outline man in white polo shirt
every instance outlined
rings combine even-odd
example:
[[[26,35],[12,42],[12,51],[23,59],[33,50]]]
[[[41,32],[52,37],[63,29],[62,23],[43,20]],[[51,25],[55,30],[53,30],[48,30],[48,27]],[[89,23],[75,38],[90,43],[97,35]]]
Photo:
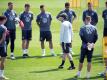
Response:
[[[67,17],[66,13],[62,13],[63,14],[60,14],[59,20],[63,23],[61,25],[60,38],[60,42],[62,47],[63,53],[62,62],[60,66],[59,67],[60,69],[64,68],[64,64],[66,59],[66,57],[68,57],[71,65],[68,69],[69,70],[75,69],[75,67],[73,61],[72,55],[70,53],[70,49],[69,51],[71,43],[73,34],[72,27],[71,23],[68,21],[67,20],[68,17]]]

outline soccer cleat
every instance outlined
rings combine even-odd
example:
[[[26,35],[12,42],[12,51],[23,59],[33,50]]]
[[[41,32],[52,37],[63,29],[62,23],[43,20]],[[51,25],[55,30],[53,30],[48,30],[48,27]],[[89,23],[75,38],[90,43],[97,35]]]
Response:
[[[72,70],[76,68],[75,67],[71,67],[71,65],[68,69],[68,70]]]
[[[98,73],[98,75],[102,76],[100,77],[105,77],[105,72],[101,72],[103,73]]]
[[[1,80],[8,80],[10,79],[5,76],[1,76],[0,79]]]
[[[30,56],[27,54],[23,54],[23,58],[28,58]]]
[[[57,68],[62,69],[65,67],[60,65],[60,66]]]
[[[11,54],[10,58],[13,60],[15,60],[16,59],[13,54],[12,56]]]

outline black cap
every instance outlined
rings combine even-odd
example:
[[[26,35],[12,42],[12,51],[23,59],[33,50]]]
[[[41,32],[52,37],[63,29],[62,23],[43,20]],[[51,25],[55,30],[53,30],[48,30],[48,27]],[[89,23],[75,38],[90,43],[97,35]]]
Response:
[[[60,17],[63,17],[65,21],[66,20],[68,19],[68,17],[66,13],[62,13],[61,15],[60,13]]]

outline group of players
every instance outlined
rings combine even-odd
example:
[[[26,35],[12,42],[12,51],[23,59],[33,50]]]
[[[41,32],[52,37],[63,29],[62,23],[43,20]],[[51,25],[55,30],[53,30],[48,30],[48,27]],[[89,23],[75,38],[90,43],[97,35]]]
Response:
[[[32,37],[32,26],[33,14],[34,13],[30,12],[30,4],[25,4],[25,9],[18,17],[15,11],[13,9],[13,3],[11,2],[8,3],[8,8],[3,14],[3,16],[0,16],[0,51],[1,61],[0,66],[0,78],[5,79],[9,79],[4,76],[4,64],[7,54],[7,47],[10,41],[11,56],[11,60],[15,59],[14,53],[14,49],[15,45],[14,44],[16,36],[16,22],[18,21],[22,21],[24,25],[24,27],[22,27],[22,42],[23,58],[27,58],[29,56],[28,53],[29,43]],[[87,63],[88,61],[87,69],[87,73],[86,77],[89,78],[90,78],[91,62],[92,57],[94,48],[94,46],[98,38],[97,29],[96,25],[98,22],[98,17],[97,13],[93,10],[93,6],[92,3],[88,3],[88,9],[83,12],[83,20],[84,24],[83,27],[80,28],[80,37],[82,41],[82,43],[79,64],[79,69],[76,75],[76,77],[79,77],[81,73],[85,56],[87,56]],[[72,50],[72,43],[73,35],[72,24],[73,22],[76,18],[77,17],[75,13],[71,8],[70,10],[70,4],[71,3],[67,2],[65,4],[65,9],[59,12],[59,13],[56,18],[60,21],[61,21],[60,39],[60,43],[62,48],[62,62],[60,66],[57,68],[61,69],[64,68],[64,64],[66,59],[66,57],[68,57],[71,65],[70,66],[68,69],[71,70],[75,69],[75,67],[72,56],[73,51]],[[36,22],[40,29],[40,39],[42,52],[42,56],[45,56],[45,49],[44,42],[45,40],[49,42],[49,46],[51,53],[52,56],[56,56],[56,54],[54,52],[52,40],[52,34],[50,30],[51,26],[52,17],[50,13],[45,11],[45,5],[40,5],[40,11],[41,11],[39,15],[37,15]],[[104,25],[104,36],[107,36],[107,10],[106,8],[103,13]],[[107,1],[106,4],[105,2],[107,9]]]

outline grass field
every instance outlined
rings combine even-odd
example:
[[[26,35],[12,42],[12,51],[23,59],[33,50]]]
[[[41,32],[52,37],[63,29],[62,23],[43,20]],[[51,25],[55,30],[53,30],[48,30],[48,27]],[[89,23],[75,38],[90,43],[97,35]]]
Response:
[[[13,61],[8,58],[6,63],[5,73],[10,79],[11,80],[72,80],[72,79],[75,75],[78,69],[79,55],[80,51],[81,41],[78,34],[79,30],[83,23],[82,22],[82,14],[83,10],[87,8],[86,5],[85,0],[81,0],[82,2],[82,7],[80,8],[74,8],[75,11],[78,17],[76,21],[75,21],[73,25],[74,30],[73,49],[74,53],[75,51],[75,55],[73,56],[76,67],[76,70],[70,71],[67,70],[68,66],[69,68],[69,63],[70,62],[66,61],[65,68],[62,70],[58,70],[57,68],[61,62],[61,60],[60,56],[54,57],[49,56],[50,51],[48,47],[48,43],[46,43],[46,49],[47,57],[43,58],[41,56],[41,52],[39,38],[39,29],[36,23],[34,18],[33,25],[33,38],[30,44],[30,50],[29,48],[30,54],[28,54],[32,57],[26,59],[22,59],[21,57],[22,55],[21,42],[21,30],[18,26],[17,29],[17,36],[15,44],[15,55],[17,58],[17,59]],[[64,3],[68,0],[0,0],[0,14],[2,14],[2,12],[6,10],[8,1],[12,1],[14,3],[15,7],[14,9],[16,10],[17,14],[18,14],[23,11],[24,7],[23,9],[25,3],[30,3],[31,5],[31,10],[35,15],[35,19],[36,17],[36,16],[39,12],[39,5],[41,4],[45,4],[46,6],[47,11],[51,12],[53,19],[52,23],[51,30],[53,34],[53,40],[55,53],[59,55],[61,53],[61,49],[59,43],[59,39],[60,21],[59,23],[56,19],[56,16],[59,11],[64,8]],[[89,80],[104,80],[96,74],[104,70],[104,66],[102,56],[102,37],[103,25],[103,21],[101,15],[104,8],[104,2],[107,0],[99,0],[100,2],[99,7],[94,9],[98,12],[99,18],[99,22],[97,26],[98,29],[99,39],[96,44],[95,50],[94,53],[93,60],[92,64],[93,64],[91,75],[91,79]],[[84,67],[82,71],[82,75],[80,79],[78,80],[86,80],[84,79],[86,72],[86,67],[87,65],[85,61],[84,66]],[[10,56],[10,51],[8,46],[8,57]]]

